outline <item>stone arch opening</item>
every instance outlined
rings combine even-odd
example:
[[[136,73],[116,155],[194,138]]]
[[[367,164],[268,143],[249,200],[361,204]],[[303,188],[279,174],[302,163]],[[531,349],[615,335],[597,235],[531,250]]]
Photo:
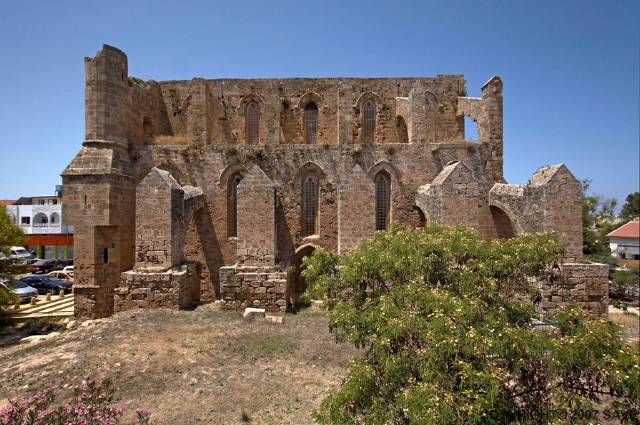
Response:
[[[304,124],[304,136],[306,144],[313,144],[317,143],[318,129],[318,106],[313,102],[309,102],[304,108],[303,120]]]
[[[238,229],[237,224],[237,209],[238,195],[237,191],[239,185],[242,180],[243,176],[240,171],[237,171],[229,177],[227,181],[227,237],[237,237],[237,233]]]
[[[154,127],[152,121],[149,117],[145,116],[143,119],[142,128],[143,126],[143,134],[144,138],[148,141],[152,140],[154,135]]]
[[[245,118],[245,126],[246,144],[252,144],[254,145],[259,143],[260,131],[260,108],[258,104],[254,99],[248,103],[246,107]]]
[[[516,236],[515,228],[511,220],[505,211],[498,207],[491,204],[490,210],[493,221],[496,234],[499,239],[507,239],[512,238]]]
[[[375,227],[376,231],[381,230],[388,230],[390,221],[391,191],[391,177],[386,170],[381,170],[374,176],[375,194]]]
[[[302,234],[304,237],[317,234],[317,222],[319,198],[319,186],[317,177],[313,175],[307,175],[304,179],[302,188],[301,213],[301,222]]]
[[[425,227],[426,223],[426,217],[423,211],[417,206],[413,206],[414,218],[414,227],[416,227],[420,228]]]
[[[398,142],[401,143],[408,143],[409,139],[408,132],[408,128],[405,119],[401,116],[397,116],[396,119],[396,130],[398,138]]]
[[[307,287],[304,277],[302,275],[304,258],[311,256],[317,248],[314,244],[305,244],[296,249],[291,261],[290,274],[287,298],[287,310],[295,310],[304,303],[303,295]]]

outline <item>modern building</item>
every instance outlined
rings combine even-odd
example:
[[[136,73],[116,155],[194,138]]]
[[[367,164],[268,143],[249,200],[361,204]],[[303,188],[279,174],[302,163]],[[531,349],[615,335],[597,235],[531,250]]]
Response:
[[[37,258],[63,258],[68,259],[73,258],[73,239],[74,227],[63,223],[62,214],[62,197],[61,186],[56,186],[56,193],[52,195],[21,197],[10,205],[6,205],[7,212],[12,221],[19,226],[27,236],[27,248],[36,254]]]
[[[640,217],[635,217],[630,221],[607,235],[612,255],[623,259],[640,260]]]

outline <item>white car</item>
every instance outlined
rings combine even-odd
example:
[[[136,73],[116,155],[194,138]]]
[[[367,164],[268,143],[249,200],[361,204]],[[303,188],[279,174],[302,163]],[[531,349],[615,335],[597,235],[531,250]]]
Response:
[[[30,253],[23,247],[12,246],[10,249],[10,253],[9,258],[13,259],[17,259],[21,260],[30,259],[34,256]]]

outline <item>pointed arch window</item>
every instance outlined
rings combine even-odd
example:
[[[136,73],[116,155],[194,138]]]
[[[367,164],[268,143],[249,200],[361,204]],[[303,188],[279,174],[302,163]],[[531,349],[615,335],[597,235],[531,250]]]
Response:
[[[375,210],[376,230],[387,230],[389,225],[390,207],[390,198],[391,186],[390,177],[388,173],[384,171],[380,171],[374,178],[375,188]]]
[[[307,236],[316,234],[318,205],[318,182],[314,177],[310,176],[305,178],[303,185],[302,204],[302,228],[303,236]]]
[[[247,144],[258,144],[259,142],[260,111],[259,105],[256,101],[252,101],[247,105],[246,112],[246,132]]]
[[[238,187],[243,177],[239,174],[234,174],[229,180],[228,188],[227,193],[227,219],[228,237],[237,237],[237,215]]]
[[[373,143],[374,139],[376,122],[376,107],[373,102],[367,101],[363,107],[363,141],[369,143]]]
[[[314,144],[317,142],[318,122],[318,108],[316,104],[311,102],[305,106],[304,113],[304,121],[305,139],[305,143],[310,144]]]
[[[408,143],[408,129],[405,121],[403,117],[401,116],[397,116],[396,121],[396,127],[398,135],[398,142],[403,143]]]

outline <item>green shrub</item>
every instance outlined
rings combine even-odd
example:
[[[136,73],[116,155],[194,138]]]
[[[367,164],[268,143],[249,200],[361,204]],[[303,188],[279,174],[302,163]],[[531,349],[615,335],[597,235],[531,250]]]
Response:
[[[0,286],[0,308],[5,306],[14,304],[17,300],[17,296],[11,291],[2,286]]]
[[[629,270],[617,270],[613,271],[612,275],[612,279],[617,283],[621,285],[628,286],[636,286],[640,285],[640,269],[631,269]]]
[[[593,414],[604,396],[608,398],[607,414],[625,415],[624,423],[632,423],[639,413],[640,375],[638,351],[622,342],[619,328],[603,319],[592,318],[577,308],[557,314],[557,332],[542,332],[529,325],[536,312],[530,302],[515,301],[515,295],[534,297],[528,278],[550,279],[553,265],[562,259],[562,246],[553,235],[524,235],[508,240],[487,242],[475,231],[462,227],[450,228],[432,224],[417,230],[401,226],[380,233],[343,257],[318,250],[305,263],[304,275],[315,298],[324,297],[329,310],[330,326],[338,339],[366,349],[364,358],[352,361],[340,386],[331,390],[315,413],[316,421],[327,424],[481,424],[526,423],[587,423],[578,417],[558,421],[558,414],[569,415],[582,410]]]

